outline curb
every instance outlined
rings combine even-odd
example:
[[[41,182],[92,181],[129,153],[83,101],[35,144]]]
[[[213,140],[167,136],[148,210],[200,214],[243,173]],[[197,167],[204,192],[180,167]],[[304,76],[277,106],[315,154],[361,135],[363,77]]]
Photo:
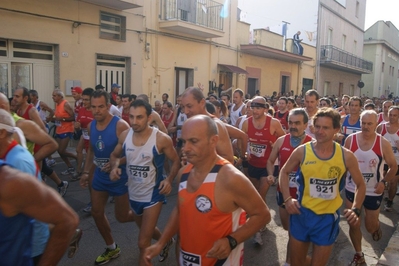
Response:
[[[379,266],[387,266],[398,265],[399,261],[399,232],[398,223],[394,226],[396,227],[395,231],[392,236],[388,243],[388,244],[376,265]]]

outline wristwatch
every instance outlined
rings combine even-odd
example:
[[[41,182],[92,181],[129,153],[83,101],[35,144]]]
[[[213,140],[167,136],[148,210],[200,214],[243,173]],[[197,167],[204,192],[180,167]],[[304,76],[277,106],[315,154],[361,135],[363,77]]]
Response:
[[[384,179],[380,180],[380,182],[382,182],[385,186],[386,188],[388,184],[387,185],[388,181],[387,183]]]
[[[229,235],[225,237],[228,239],[231,250],[232,250],[237,246],[237,242],[236,239]]]
[[[351,209],[357,216],[358,218],[360,216],[361,212],[361,210],[357,208],[351,208]]]

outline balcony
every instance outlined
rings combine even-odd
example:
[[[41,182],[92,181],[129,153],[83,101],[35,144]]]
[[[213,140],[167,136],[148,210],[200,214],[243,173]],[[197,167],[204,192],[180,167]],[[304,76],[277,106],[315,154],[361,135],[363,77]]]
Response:
[[[326,67],[347,71],[357,74],[371,74],[373,67],[373,63],[365,60],[347,52],[331,45],[321,45],[320,61],[320,65]]]
[[[215,38],[224,36],[223,27],[223,17],[221,16],[223,5],[214,1],[208,0],[161,0],[160,27],[163,29],[190,35],[193,36],[203,38]]]
[[[82,1],[101,6],[118,10],[123,10],[141,7],[143,6],[143,1],[145,0],[82,0]]]

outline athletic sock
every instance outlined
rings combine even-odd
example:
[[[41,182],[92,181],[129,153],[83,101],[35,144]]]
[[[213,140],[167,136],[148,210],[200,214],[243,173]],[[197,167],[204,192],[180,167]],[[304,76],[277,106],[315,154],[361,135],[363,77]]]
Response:
[[[114,241],[114,243],[110,245],[107,245],[107,248],[111,250],[112,250],[116,249],[116,245]]]

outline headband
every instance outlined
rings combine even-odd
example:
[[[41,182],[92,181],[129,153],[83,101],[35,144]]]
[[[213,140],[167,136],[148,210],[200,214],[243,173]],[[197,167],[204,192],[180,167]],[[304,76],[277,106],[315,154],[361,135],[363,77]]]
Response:
[[[20,128],[11,126],[1,123],[0,124],[0,130],[3,129],[10,133],[16,133],[18,136],[19,137],[21,146],[24,146],[22,147],[27,148],[26,144],[26,140],[22,131]]]
[[[251,102],[251,108],[258,107],[262,108],[266,108],[266,104],[261,103],[257,102]]]
[[[15,127],[7,125],[8,124],[4,124],[0,122],[0,129],[4,129],[8,132],[10,133],[14,133],[15,131]]]

